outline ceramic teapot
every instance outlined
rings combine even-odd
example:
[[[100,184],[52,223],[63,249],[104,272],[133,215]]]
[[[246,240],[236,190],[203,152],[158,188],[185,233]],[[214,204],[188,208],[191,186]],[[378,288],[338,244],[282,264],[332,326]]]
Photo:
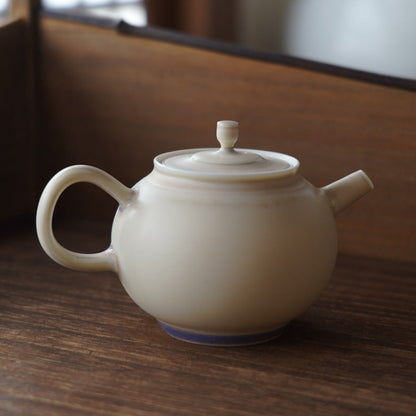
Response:
[[[281,153],[233,148],[238,136],[238,122],[221,120],[217,125],[217,137],[221,145],[218,149],[188,149],[161,154],[155,158],[153,171],[130,189],[102,170],[86,165],[71,166],[57,173],[45,187],[38,206],[36,223],[39,241],[47,254],[58,263],[70,268],[89,271],[110,270],[116,272],[129,296],[144,310],[157,319],[164,330],[174,337],[191,342],[214,345],[237,345],[261,342],[276,337],[288,322],[302,313],[315,301],[328,282],[334,267],[337,251],[335,216],[354,201],[374,188],[364,171],[357,171],[323,188],[315,188],[298,173],[299,163],[295,158]],[[100,186],[120,203],[113,222],[110,248],[102,252],[93,254],[76,253],[65,248],[55,240],[52,228],[53,211],[60,194],[69,186],[77,182],[87,182]]]

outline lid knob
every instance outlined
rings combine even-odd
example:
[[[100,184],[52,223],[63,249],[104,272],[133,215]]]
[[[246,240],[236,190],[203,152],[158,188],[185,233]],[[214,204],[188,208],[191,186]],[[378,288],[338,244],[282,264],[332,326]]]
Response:
[[[264,159],[260,155],[253,151],[249,151],[242,149],[234,149],[233,145],[237,142],[239,131],[239,123],[235,121],[225,120],[217,122],[216,136],[221,145],[221,149],[213,149],[203,150],[192,155],[191,157],[192,161],[220,165],[238,165],[249,164],[262,161]]]
[[[232,149],[235,143],[237,142],[239,133],[238,122],[229,120],[225,120],[221,121],[218,121],[217,124],[216,136],[221,145],[221,149]]]

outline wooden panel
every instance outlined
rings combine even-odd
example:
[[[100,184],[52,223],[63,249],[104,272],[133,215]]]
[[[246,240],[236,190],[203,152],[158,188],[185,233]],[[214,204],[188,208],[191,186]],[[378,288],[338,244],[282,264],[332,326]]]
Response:
[[[228,0],[225,2],[221,0],[145,0],[145,5],[148,24],[152,26],[167,28],[176,30],[190,34],[205,37],[227,40],[232,40],[235,30],[235,19],[237,7],[234,0]]]
[[[416,260],[415,136],[416,128],[416,93],[409,92],[282,65],[252,60],[159,41],[118,34],[111,30],[44,18],[41,22],[43,95],[43,182],[58,169],[73,163],[90,163],[105,169],[130,186],[152,169],[152,156],[169,150],[200,146],[215,146],[215,122],[220,119],[235,119],[241,122],[240,146],[281,151],[300,158],[302,173],[315,185],[322,186],[360,168],[364,169],[374,181],[376,190],[339,217],[340,250],[345,253],[410,261]],[[76,186],[77,190],[67,192],[67,213],[110,217],[115,205],[97,191],[91,197],[91,187]]]
[[[302,316],[292,322],[280,338],[268,343],[245,348],[221,348],[198,346],[177,341],[164,334],[154,319],[144,313],[130,300],[112,273],[81,273],[62,268],[47,258],[34,238],[32,230],[0,241],[0,285],[2,289],[0,300],[0,414],[5,415],[91,416],[136,415],[223,415],[238,416],[259,415],[357,416],[390,415],[413,416],[416,412],[415,382],[416,378],[415,357],[415,265],[341,256],[332,282],[316,304]],[[84,249],[98,249],[102,244],[99,227],[84,232],[69,224],[58,233],[69,246],[83,244]]]
[[[26,70],[27,66],[26,43],[25,38],[26,34],[24,21],[18,20],[6,23],[0,27],[0,124],[1,128],[0,139],[1,143],[0,160],[0,186],[2,194],[0,208],[0,225],[4,227],[6,222],[22,217],[33,209],[34,194],[33,173],[33,152],[27,120],[29,107],[28,102]]]

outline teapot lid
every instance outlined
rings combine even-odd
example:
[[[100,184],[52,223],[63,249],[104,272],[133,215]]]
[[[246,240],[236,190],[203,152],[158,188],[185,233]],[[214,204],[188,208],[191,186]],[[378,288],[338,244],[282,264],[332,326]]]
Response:
[[[227,120],[217,122],[217,138],[220,143],[221,148],[197,149],[191,149],[169,152],[157,156],[154,161],[156,170],[172,175],[198,179],[213,180],[254,180],[276,178],[291,176],[295,174],[299,166],[298,160],[290,156],[284,154],[268,151],[234,148],[239,133],[238,122]]]

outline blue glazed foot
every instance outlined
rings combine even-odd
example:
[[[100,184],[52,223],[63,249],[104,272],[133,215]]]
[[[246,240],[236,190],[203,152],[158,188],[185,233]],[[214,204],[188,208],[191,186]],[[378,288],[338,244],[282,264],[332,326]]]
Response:
[[[241,334],[233,335],[198,333],[171,326],[165,323],[158,321],[163,330],[173,337],[180,340],[192,343],[213,346],[241,346],[261,343],[269,341],[281,335],[285,327],[283,326],[271,331],[251,334]]]

